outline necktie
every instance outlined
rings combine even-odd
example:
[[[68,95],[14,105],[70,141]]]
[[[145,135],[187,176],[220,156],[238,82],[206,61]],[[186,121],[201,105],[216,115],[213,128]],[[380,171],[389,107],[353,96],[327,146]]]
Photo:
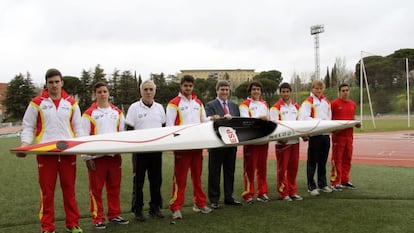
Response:
[[[228,114],[229,112],[229,110],[227,106],[226,101],[223,101],[223,109],[225,114]]]

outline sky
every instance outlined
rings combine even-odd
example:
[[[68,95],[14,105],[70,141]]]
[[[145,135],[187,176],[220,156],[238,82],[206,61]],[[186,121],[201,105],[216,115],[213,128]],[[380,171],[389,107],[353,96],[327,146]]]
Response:
[[[304,76],[314,73],[315,68],[314,37],[310,35],[310,26],[323,24],[325,31],[319,35],[321,76],[326,75],[326,67],[332,68],[337,58],[343,59],[351,71],[362,56],[377,55],[386,56],[401,48],[414,48],[414,0],[349,0],[345,1],[329,0],[302,0],[292,1],[270,0],[122,0],[115,1],[99,0],[2,0],[0,6],[0,82],[8,82],[20,73],[25,74],[29,72],[34,83],[43,85],[46,70],[53,67],[58,69],[65,75],[80,77],[83,70],[89,70],[100,64],[106,74],[111,74],[115,69],[135,71],[147,80],[151,73],[175,74],[184,69],[254,69],[258,72],[278,69],[282,73],[283,81],[289,82],[294,73]]]

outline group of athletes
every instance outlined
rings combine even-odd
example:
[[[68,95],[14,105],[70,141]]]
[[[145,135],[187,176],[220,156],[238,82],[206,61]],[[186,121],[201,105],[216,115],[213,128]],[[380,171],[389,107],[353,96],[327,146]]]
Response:
[[[194,77],[187,75],[181,78],[179,94],[169,102],[165,110],[163,106],[155,101],[156,86],[152,80],[146,80],[140,86],[141,99],[130,106],[125,117],[122,111],[109,101],[110,92],[105,82],[97,82],[93,88],[94,103],[82,114],[77,102],[62,89],[63,81],[61,72],[56,69],[49,69],[45,74],[46,87],[39,96],[33,98],[27,108],[23,118],[23,127],[21,135],[21,146],[88,135],[104,134],[126,130],[136,130],[214,121],[221,118],[246,117],[275,121],[292,120],[354,120],[356,105],[349,97],[349,87],[346,83],[339,86],[339,97],[331,102],[323,95],[324,83],[318,80],[313,82],[310,96],[299,106],[291,97],[292,87],[287,83],[282,83],[279,88],[280,99],[271,107],[262,99],[263,85],[257,81],[252,81],[246,90],[250,96],[239,105],[230,100],[230,84],[225,80],[218,81],[216,87],[217,98],[204,105],[193,92],[194,84]],[[237,147],[208,149],[208,194],[204,192],[201,180],[203,158],[202,149],[174,151],[174,175],[169,207],[173,220],[182,219],[181,209],[184,202],[188,170],[190,170],[193,190],[193,211],[207,213],[222,207],[220,203],[220,179],[223,172],[223,205],[238,206],[244,205],[233,197],[235,168]],[[53,155],[37,154],[38,178],[41,191],[39,214],[42,233],[55,233],[54,198],[56,182],[59,176],[63,197],[66,231],[73,233],[84,232],[79,225],[80,216],[75,195],[76,155]],[[350,174],[353,144],[353,129],[349,128],[332,134],[332,167],[330,183],[326,181],[326,167],[331,141],[329,134],[301,138],[305,141],[309,141],[307,164],[307,182],[309,195],[319,196],[321,192],[340,191],[344,188],[356,189],[350,180]],[[106,229],[108,223],[128,225],[129,221],[121,216],[120,194],[122,173],[122,160],[120,154],[105,154],[103,155],[80,155],[87,165],[89,181],[90,213],[95,229]],[[161,189],[162,179],[162,152],[141,153],[136,151],[133,155],[133,186],[131,210],[134,214],[137,221],[145,221],[146,217],[143,213],[143,185],[147,173],[150,190],[149,216],[156,218],[163,218]],[[255,201],[266,202],[270,201],[267,180],[267,163],[269,142],[258,145],[243,145],[243,168],[244,190],[241,196],[246,205],[250,205]],[[297,193],[296,177],[299,163],[299,138],[276,142],[277,176],[276,188],[281,201],[295,201],[304,199]],[[102,195],[105,186],[106,192],[107,208],[105,217]],[[25,153],[18,153],[17,157],[26,157]],[[317,183],[313,178],[317,170]],[[207,196],[211,204],[207,206]]]

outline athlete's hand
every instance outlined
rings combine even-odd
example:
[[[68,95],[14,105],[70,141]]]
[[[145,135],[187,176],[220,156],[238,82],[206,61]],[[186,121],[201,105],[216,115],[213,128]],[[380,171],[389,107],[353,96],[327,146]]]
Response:
[[[228,120],[231,120],[232,118],[231,114],[225,114],[223,117]]]
[[[16,157],[21,158],[27,157],[25,156],[28,154],[21,152],[17,153],[16,152]],[[24,147],[30,145],[28,143],[22,142],[20,147]]]
[[[211,118],[210,119],[213,121],[219,120],[221,117],[218,115],[213,115],[209,117]]]
[[[27,157],[25,156],[28,154],[24,153],[19,152],[21,153],[16,153],[16,157],[21,158]]]
[[[88,170],[93,171],[97,170],[96,169],[95,164],[93,160],[94,159],[92,159],[84,161],[86,162],[86,167],[87,165]]]
[[[279,140],[278,143],[280,143],[282,145],[286,145],[288,141],[289,140]]]

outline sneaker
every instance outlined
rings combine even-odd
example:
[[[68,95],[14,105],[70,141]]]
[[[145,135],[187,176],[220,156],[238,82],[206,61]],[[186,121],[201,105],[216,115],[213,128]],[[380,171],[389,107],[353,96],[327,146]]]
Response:
[[[310,190],[307,191],[309,192],[311,196],[319,196],[320,194],[318,190],[319,189],[314,188],[316,189]]]
[[[83,231],[79,226],[75,226],[73,227],[66,227],[66,231],[72,233],[83,233]]]
[[[129,224],[129,221],[125,219],[124,219],[120,216],[119,216],[115,218],[109,219],[109,222],[117,224],[124,225]]]
[[[348,182],[344,184],[341,185],[345,188],[352,189],[356,189],[358,188],[351,183],[352,182]]]
[[[343,190],[343,186],[339,184],[337,185],[333,185],[331,188],[335,191],[342,191]]]
[[[261,195],[257,197],[257,201],[263,202],[267,202],[271,199],[265,194]]]
[[[300,201],[304,199],[300,196],[296,194],[288,196],[293,200],[296,201]]]
[[[321,192],[330,193],[334,191],[328,186],[325,186],[319,190],[323,191]]]
[[[214,202],[212,203],[210,204],[212,205],[210,205],[212,209],[219,209],[220,207],[220,205],[218,203]]]
[[[196,206],[198,205],[194,205],[193,207],[193,211],[196,212],[200,212],[206,214],[210,213],[212,210],[211,208],[210,210],[210,208],[206,206],[202,207]]]
[[[180,210],[177,210],[173,212],[172,215],[172,219],[174,220],[178,219],[182,219],[182,215]]]
[[[146,220],[142,212],[143,211],[139,211],[135,212],[135,220],[140,222],[144,222]]]
[[[291,196],[286,196],[282,198],[279,199],[283,201],[291,202],[293,200],[289,197]]]
[[[248,205],[252,205],[254,202],[253,203],[253,198],[249,198],[245,200]]]
[[[156,217],[159,218],[164,218],[164,216],[159,209],[157,210],[151,210],[149,211],[149,215],[154,218]]]
[[[99,223],[94,224],[96,230],[97,229],[106,229],[106,224],[102,222],[97,222]]]

